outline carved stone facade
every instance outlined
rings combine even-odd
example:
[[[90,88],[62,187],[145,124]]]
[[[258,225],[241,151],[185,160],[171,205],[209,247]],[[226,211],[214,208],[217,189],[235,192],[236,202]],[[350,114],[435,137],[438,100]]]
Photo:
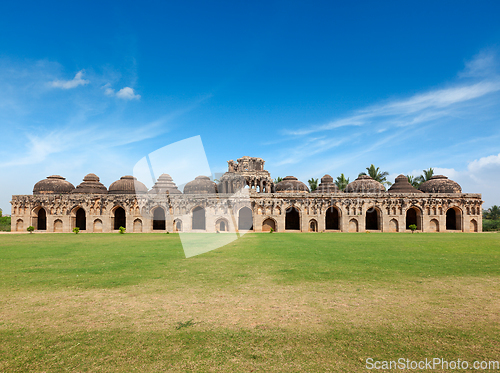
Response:
[[[106,193],[99,183],[99,178],[93,174],[87,175],[80,186],[75,187],[59,176],[51,176],[35,185],[33,195],[16,195],[12,197],[12,231],[24,232],[30,224],[38,231],[57,232],[71,232],[75,226],[83,232],[116,232],[122,225],[129,232],[230,232],[252,230],[256,232],[277,231],[326,232],[362,232],[371,231],[394,232],[408,232],[411,224],[417,225],[417,231],[428,232],[482,232],[482,202],[480,194],[462,193],[459,185],[443,176],[435,176],[440,185],[450,186],[450,193],[425,193],[403,184],[386,192],[370,177],[359,177],[347,190],[354,190],[350,193],[326,188],[314,193],[309,193],[307,187],[295,178],[289,177],[275,185],[269,173],[264,170],[264,162],[261,158],[242,157],[236,162],[228,161],[228,172],[223,175],[217,186],[206,177],[196,178],[190,188],[181,194],[168,174],[160,176],[158,183],[148,192],[144,185],[130,176],[123,177],[118,188],[112,187]],[[406,183],[406,178],[399,177],[395,183]],[[325,183],[332,178],[328,175],[324,175]],[[398,193],[401,189],[408,193]]]

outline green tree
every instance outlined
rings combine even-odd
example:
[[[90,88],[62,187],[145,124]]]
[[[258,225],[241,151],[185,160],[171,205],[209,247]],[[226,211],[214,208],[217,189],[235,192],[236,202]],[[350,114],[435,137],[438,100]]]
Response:
[[[36,229],[34,227],[30,225],[31,226],[27,227],[27,231],[30,233],[34,233],[32,232]]]
[[[482,215],[487,219],[496,220],[500,218],[500,207],[496,205],[493,205],[493,206],[486,210],[485,209],[485,213]]]
[[[375,180],[379,182],[384,185],[385,185],[389,186],[393,184],[386,179],[386,178],[389,174],[387,171],[381,172],[379,167],[375,167],[372,163],[371,166],[366,168],[367,172],[363,172],[359,174],[359,176],[363,175],[367,175],[371,177]]]
[[[277,184],[283,180],[283,178],[279,177],[278,177],[274,180],[274,184]]]
[[[414,187],[418,189],[421,184],[423,181],[423,180],[422,176],[416,176],[416,177],[412,175],[407,175],[408,180],[410,184]]]
[[[342,191],[344,191],[346,187],[349,183],[349,178],[346,179],[343,173],[340,176],[339,175],[335,181],[336,186]]]
[[[73,230],[74,233],[77,234],[79,233],[80,229],[79,227],[74,227]]]
[[[428,181],[433,176],[434,172],[433,168],[429,168],[428,170],[423,170],[423,173],[421,177],[422,178],[422,182]]]
[[[4,216],[2,214],[3,212],[1,208],[0,209],[0,217]]]
[[[318,178],[314,179],[315,178],[312,178],[308,180],[309,185],[310,189],[311,193],[312,192],[317,189],[318,183]]]

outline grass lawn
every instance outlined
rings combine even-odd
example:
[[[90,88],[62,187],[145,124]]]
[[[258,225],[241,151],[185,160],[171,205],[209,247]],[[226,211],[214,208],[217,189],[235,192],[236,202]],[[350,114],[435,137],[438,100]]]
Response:
[[[192,372],[363,372],[367,358],[382,360],[438,358],[469,361],[500,360],[500,234],[401,234],[281,233],[277,234],[250,234],[221,248],[186,260],[177,234],[0,234],[0,371],[77,372]]]

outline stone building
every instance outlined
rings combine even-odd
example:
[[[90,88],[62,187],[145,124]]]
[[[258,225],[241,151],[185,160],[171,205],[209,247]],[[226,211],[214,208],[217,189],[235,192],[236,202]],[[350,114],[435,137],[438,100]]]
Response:
[[[416,189],[408,181],[406,176],[400,174],[387,192],[384,186],[366,175],[360,176],[340,192],[330,175],[325,175],[317,189],[311,193],[306,185],[293,176],[288,176],[275,185],[268,171],[264,170],[264,159],[252,157],[243,157],[228,163],[228,170],[216,184],[206,176],[200,176],[185,185],[182,193],[168,174],[161,175],[151,190],[132,176],[124,176],[106,188],[95,174],[87,174],[77,188],[60,176],[50,176],[34,185],[33,195],[16,195],[12,197],[12,231],[24,232],[30,224],[38,231],[57,232],[71,232],[75,226],[83,232],[114,232],[124,226],[128,232],[224,232],[246,231],[265,232],[272,230],[279,232],[364,232],[368,231],[407,232],[410,225],[415,224],[420,232],[480,232],[482,228],[482,202],[480,194],[462,193],[460,185],[444,176],[436,175]]]

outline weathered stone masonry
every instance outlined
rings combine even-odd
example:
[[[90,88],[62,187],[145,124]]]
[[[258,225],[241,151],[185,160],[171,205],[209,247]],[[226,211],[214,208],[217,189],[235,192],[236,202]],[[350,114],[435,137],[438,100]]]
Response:
[[[229,171],[222,176],[218,185],[202,175],[186,185],[182,194],[169,175],[163,174],[151,190],[131,176],[124,176],[107,189],[94,174],[87,175],[82,183],[76,187],[59,176],[51,176],[35,185],[33,195],[16,195],[12,197],[12,231],[24,232],[30,224],[40,231],[55,232],[71,232],[75,226],[83,232],[116,232],[121,225],[129,232],[232,232],[250,229],[257,232],[274,230],[278,232],[292,231],[311,232],[360,232],[371,231],[394,232],[408,232],[410,224],[415,224],[418,231],[427,232],[480,232],[482,225],[482,202],[480,194],[461,193],[460,185],[439,174],[423,184],[418,190],[412,187],[404,176],[399,176],[394,184],[388,191],[379,183],[367,176],[362,176],[350,183],[345,192],[340,192],[329,175],[325,175],[317,191],[310,193],[307,186],[293,177],[287,177],[281,182],[275,185],[269,173],[264,170],[264,162],[261,158],[243,157],[236,162],[229,161]]]

